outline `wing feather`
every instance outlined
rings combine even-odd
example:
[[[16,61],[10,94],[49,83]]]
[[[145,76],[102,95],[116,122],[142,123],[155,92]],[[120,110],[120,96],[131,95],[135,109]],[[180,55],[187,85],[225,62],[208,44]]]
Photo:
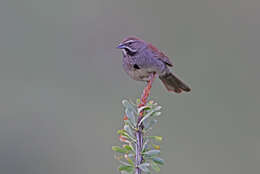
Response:
[[[173,64],[170,60],[163,52],[159,51],[156,47],[151,44],[148,44],[148,46],[151,50],[155,56],[156,58],[160,59],[169,66],[172,67],[173,65]]]

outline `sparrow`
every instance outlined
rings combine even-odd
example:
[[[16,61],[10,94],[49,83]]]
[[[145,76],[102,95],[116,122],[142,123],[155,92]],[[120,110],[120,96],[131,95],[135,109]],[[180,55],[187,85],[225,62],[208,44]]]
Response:
[[[183,91],[187,92],[191,91],[190,87],[183,82],[170,71],[169,67],[173,67],[173,64],[167,56],[163,52],[159,51],[156,47],[149,43],[145,41],[134,36],[131,36],[124,39],[117,47],[117,48],[122,50],[123,56],[123,67],[126,73],[133,79],[139,81],[144,81],[148,82],[151,78],[151,74],[157,74],[164,85],[168,91],[179,93]]]

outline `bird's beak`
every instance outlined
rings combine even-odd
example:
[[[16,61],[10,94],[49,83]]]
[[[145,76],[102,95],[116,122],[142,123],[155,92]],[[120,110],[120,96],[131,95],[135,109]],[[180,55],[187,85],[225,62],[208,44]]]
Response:
[[[120,44],[115,48],[121,49],[125,48],[125,45],[124,44]]]

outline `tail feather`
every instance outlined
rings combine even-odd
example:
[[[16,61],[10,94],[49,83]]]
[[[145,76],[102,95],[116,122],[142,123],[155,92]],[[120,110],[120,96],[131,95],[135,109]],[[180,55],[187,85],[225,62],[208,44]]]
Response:
[[[170,73],[167,73],[163,75],[159,76],[160,79],[163,83],[168,91],[173,91],[177,93],[181,93],[183,91],[187,92],[191,91],[191,89],[179,79],[176,76],[169,72]]]

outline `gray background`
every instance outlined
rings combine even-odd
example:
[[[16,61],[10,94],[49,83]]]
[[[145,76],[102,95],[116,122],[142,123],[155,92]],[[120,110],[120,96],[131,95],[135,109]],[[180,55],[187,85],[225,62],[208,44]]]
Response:
[[[119,164],[113,158],[111,146],[119,144],[116,132],[122,125],[122,109],[121,100],[125,98],[136,100],[145,84],[130,79],[123,71],[121,64],[121,52],[114,47],[127,35],[136,35],[154,44],[166,53],[171,58],[175,65],[174,71],[192,87],[192,93],[179,95],[168,93],[157,79],[152,89],[152,99],[158,101],[164,108],[164,115],[154,130],[154,134],[166,137],[162,146],[162,156],[167,162],[160,173],[193,174],[258,174],[260,170],[260,104],[260,69],[260,0],[179,0],[157,1],[145,0],[139,1],[127,0],[0,0],[0,174],[85,174],[118,173],[116,169]]]

